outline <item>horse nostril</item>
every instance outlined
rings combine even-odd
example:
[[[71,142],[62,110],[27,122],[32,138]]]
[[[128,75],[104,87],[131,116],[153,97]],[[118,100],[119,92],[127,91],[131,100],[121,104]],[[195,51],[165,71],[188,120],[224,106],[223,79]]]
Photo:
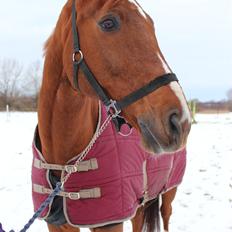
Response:
[[[179,119],[178,114],[174,113],[172,114],[171,114],[169,118],[169,122],[170,134],[172,138],[174,143],[177,145],[179,145],[180,141],[181,133],[181,124]]]

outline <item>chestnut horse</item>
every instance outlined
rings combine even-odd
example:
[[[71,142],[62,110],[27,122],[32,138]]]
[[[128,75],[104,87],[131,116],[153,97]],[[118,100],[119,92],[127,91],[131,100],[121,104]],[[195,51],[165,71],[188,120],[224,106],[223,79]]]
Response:
[[[144,11],[136,1],[132,0],[74,0],[74,7],[77,13],[75,20],[80,42],[81,52],[75,51],[73,56],[73,43],[72,12],[73,0],[68,0],[62,11],[55,29],[52,35],[46,43],[45,52],[45,60],[43,78],[39,101],[38,116],[39,122],[38,126],[40,136],[42,153],[47,162],[63,165],[86,147],[94,134],[97,122],[98,114],[99,97],[87,80],[85,74],[79,69],[76,74],[73,69],[73,61],[79,63],[83,57],[100,85],[111,98],[117,100],[122,99],[157,78],[172,73],[161,52],[155,36],[153,21]],[[124,108],[121,114],[131,126],[137,130],[141,137],[143,148],[152,154],[158,154],[164,152],[173,152],[185,147],[187,138],[190,128],[190,113],[182,90],[177,81],[173,81],[141,98]],[[155,224],[153,216],[154,205],[152,201],[138,210],[136,216],[132,219],[133,231],[137,232],[141,231],[145,223]],[[171,205],[176,193],[176,188],[162,195],[161,215],[164,223],[164,229],[168,232],[168,224],[172,209]],[[49,232],[77,232],[80,230],[67,224],[57,226],[48,224]],[[122,223],[110,226],[90,229],[95,232],[110,231],[119,232],[123,230]],[[74,81],[75,75],[79,75],[78,80]],[[150,218],[144,219],[150,212]],[[60,176],[59,171],[54,174]],[[154,228],[151,224],[148,228]]]

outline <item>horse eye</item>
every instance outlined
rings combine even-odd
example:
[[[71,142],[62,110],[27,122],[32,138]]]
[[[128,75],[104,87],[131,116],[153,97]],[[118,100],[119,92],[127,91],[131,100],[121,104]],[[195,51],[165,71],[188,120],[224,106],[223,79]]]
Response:
[[[119,29],[120,25],[119,18],[112,16],[109,16],[105,17],[98,23],[102,31],[109,32],[114,31]]]

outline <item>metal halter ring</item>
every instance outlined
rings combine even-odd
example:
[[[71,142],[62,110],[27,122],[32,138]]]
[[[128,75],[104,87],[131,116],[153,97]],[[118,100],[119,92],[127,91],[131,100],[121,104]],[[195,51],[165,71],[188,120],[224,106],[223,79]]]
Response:
[[[77,50],[79,51],[75,51],[73,54],[73,62],[77,64],[80,64],[83,60],[84,56],[81,50]],[[79,57],[79,60],[76,60],[76,55],[80,56]]]
[[[121,110],[117,108],[117,103],[116,101],[111,99],[111,101],[110,99],[111,104],[107,106],[107,112],[113,117],[111,118],[116,118],[121,112]]]

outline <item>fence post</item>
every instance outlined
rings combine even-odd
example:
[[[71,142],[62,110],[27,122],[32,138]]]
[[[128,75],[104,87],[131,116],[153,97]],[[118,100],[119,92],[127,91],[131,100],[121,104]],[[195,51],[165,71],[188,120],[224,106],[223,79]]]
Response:
[[[197,123],[196,118],[195,120],[196,112],[196,101],[192,100],[189,102],[189,106],[192,113],[192,123],[195,124]]]
[[[8,103],[6,106],[6,120],[9,121],[10,117],[10,109]]]

